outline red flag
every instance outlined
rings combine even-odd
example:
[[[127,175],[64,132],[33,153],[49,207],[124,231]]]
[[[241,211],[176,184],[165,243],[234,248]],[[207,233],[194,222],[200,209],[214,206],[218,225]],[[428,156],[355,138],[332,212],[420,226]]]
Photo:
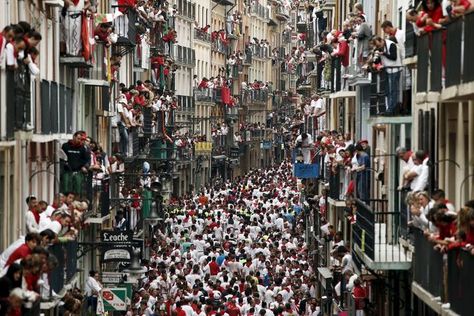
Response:
[[[88,19],[86,13],[84,12],[82,16],[81,38],[82,42],[83,50],[82,54],[85,60],[88,61],[91,59],[91,49],[89,41],[89,32]]]

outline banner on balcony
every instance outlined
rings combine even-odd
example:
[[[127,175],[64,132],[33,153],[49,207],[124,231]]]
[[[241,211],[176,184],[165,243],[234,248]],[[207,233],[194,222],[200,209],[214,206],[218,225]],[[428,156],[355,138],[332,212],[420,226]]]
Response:
[[[319,175],[319,164],[317,163],[311,164],[295,163],[294,166],[294,176],[298,178],[305,179],[317,178]]]

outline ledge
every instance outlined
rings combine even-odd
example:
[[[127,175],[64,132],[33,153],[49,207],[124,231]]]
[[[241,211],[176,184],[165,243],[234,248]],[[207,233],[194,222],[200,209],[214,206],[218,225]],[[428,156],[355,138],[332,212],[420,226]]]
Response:
[[[410,65],[416,65],[417,63],[417,59],[418,61],[417,55],[414,56],[406,58],[403,60],[403,64],[407,66]]]
[[[415,103],[424,103],[426,102],[427,94],[426,92],[417,92],[415,95]]]
[[[468,82],[466,83],[462,83],[462,84],[449,87],[442,90],[440,98],[441,100],[439,101],[444,101],[461,102],[471,100],[474,96],[474,82]]]
[[[411,259],[408,261],[409,258],[403,254],[403,249],[401,249],[399,244],[392,245],[388,244],[379,245],[375,244],[374,254],[375,256],[375,260],[373,260],[366,255],[360,248],[356,243],[353,249],[358,257],[362,260],[366,267],[372,270],[407,270],[411,269],[412,264]],[[403,261],[397,260],[401,258],[407,259]],[[384,258],[377,258],[377,254],[378,255]]]
[[[330,99],[342,98],[345,98],[356,97],[356,91],[352,91],[344,90],[345,91],[340,91],[333,93],[332,92],[329,96]]]
[[[460,316],[460,315],[448,308],[442,308],[443,303],[441,303],[440,298],[436,298],[421,285],[414,281],[413,281],[411,286],[412,292],[415,295],[426,304],[435,312],[439,315],[444,316]]]
[[[336,207],[346,207],[346,202],[344,201],[335,200],[329,197],[328,198],[328,204],[332,205]]]
[[[46,135],[40,134],[33,134],[31,138],[31,141],[35,142],[42,143],[48,142],[56,140],[69,140],[72,138],[72,134],[64,134],[60,133],[62,134],[44,134]]]
[[[370,116],[367,120],[368,123],[375,124],[406,124],[413,123],[412,118],[412,116]]]
[[[83,78],[79,78],[78,80],[77,78],[77,82],[85,85],[94,86],[102,86],[107,87],[109,86],[109,82],[104,80],[88,79]]]

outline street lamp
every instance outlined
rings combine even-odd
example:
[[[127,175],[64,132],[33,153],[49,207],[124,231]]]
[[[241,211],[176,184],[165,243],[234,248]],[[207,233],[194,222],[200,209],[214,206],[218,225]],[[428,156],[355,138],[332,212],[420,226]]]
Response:
[[[152,192],[154,197],[153,200],[149,216],[147,220],[153,228],[155,226],[161,221],[163,220],[162,215],[162,208],[163,198],[161,194],[163,188],[163,184],[158,180],[156,180],[150,185],[150,189]]]
[[[139,256],[140,258],[140,249],[138,248],[136,249],[132,247],[131,254],[131,263],[128,269],[125,269],[124,272],[129,274],[127,281],[132,284],[136,284],[141,277],[141,275],[148,271],[146,269],[140,265]]]

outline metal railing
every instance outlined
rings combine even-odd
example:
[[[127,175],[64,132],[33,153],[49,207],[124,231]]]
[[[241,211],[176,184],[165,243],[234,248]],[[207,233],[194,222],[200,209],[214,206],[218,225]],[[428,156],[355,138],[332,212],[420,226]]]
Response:
[[[351,179],[351,172],[341,165],[338,165],[335,170],[330,170],[329,183],[329,196],[333,199],[338,201],[345,200],[345,196]]]
[[[416,51],[417,37],[416,33],[415,33],[413,25],[409,22],[407,21],[405,25],[406,25],[405,30],[405,58],[412,57],[416,55]]]
[[[176,62],[181,64],[193,66],[195,62],[195,50],[191,48],[185,47],[178,45],[177,45],[173,48],[172,52],[172,56],[175,60]]]
[[[57,267],[52,270],[48,276],[50,285],[50,292],[49,294],[51,298],[54,290],[55,293],[60,293],[63,288],[72,280],[74,276],[77,272],[77,257],[78,245],[77,241],[70,241],[63,243],[55,244],[49,247],[48,251],[57,258],[58,262]]]
[[[411,260],[406,254],[403,248],[399,246],[398,242],[399,238],[400,216],[399,212],[388,211],[388,201],[383,199],[370,199],[367,204],[356,198],[356,222],[353,226],[352,233],[354,244],[373,261],[378,262],[410,262]]]
[[[444,88],[465,83],[474,81],[474,62],[469,53],[470,51],[474,50],[474,32],[470,31],[474,28],[474,13],[469,13],[463,17],[454,20],[450,23],[446,25],[446,30],[438,30],[423,34],[414,40],[412,34],[407,39],[409,44],[406,48],[406,57],[410,57],[414,51],[412,43],[416,41],[416,51],[418,56],[417,69],[417,92],[421,92],[434,91],[439,92]],[[445,82],[443,87],[443,68],[445,76]],[[443,57],[445,51],[445,61]]]
[[[209,33],[201,30],[202,29],[196,28],[194,30],[194,38],[205,42],[211,42],[211,38]]]
[[[31,77],[29,69],[22,61],[18,60],[18,67],[15,69],[7,69],[6,74],[6,138],[9,139],[13,138],[15,130],[26,130],[31,123],[32,125],[31,100]]]
[[[135,45],[137,41],[137,35],[139,32],[137,26],[140,26],[138,13],[133,7],[125,5],[120,6],[118,5],[113,5],[112,8],[115,9],[116,13],[121,12],[123,14],[114,19],[114,32],[118,35],[118,39],[116,45]]]
[[[266,47],[262,46],[259,44],[253,44],[255,45],[251,45],[252,55],[252,57],[263,59],[267,58],[270,51],[271,51],[270,47]]]
[[[443,292],[443,285],[442,281],[443,277],[443,255],[439,252],[433,249],[433,244],[427,240],[423,232],[419,229],[415,228],[413,229],[414,239],[414,244],[415,250],[413,262],[413,280],[435,296],[436,297],[442,296]]]
[[[288,8],[280,5],[276,9],[276,16],[280,19],[289,19],[290,17],[290,12]]]
[[[251,13],[258,16],[263,19],[269,19],[269,9],[266,7],[262,5],[257,3],[257,4],[251,7]]]
[[[250,89],[246,90],[241,90],[242,101],[241,105],[244,105],[250,103],[263,103],[267,102],[268,98],[268,92],[267,90],[257,89]]]
[[[474,257],[469,252],[462,249],[453,249],[444,254],[438,251],[433,248],[434,244],[429,241],[420,229],[414,228],[414,246],[415,250],[413,262],[413,281],[417,283],[435,297],[440,297],[443,303],[449,302],[451,310],[460,315],[469,315],[474,308],[474,302],[472,298],[474,279],[472,272],[474,268]]]
[[[211,42],[211,49],[214,51],[227,55],[229,52],[229,48],[227,43],[224,43],[218,36],[218,38]]]
[[[405,84],[406,74],[404,67],[386,67],[377,72],[371,72],[370,95],[370,115],[373,116],[381,115],[387,113],[388,108],[389,86],[390,85],[398,85],[398,93],[395,93],[392,97],[396,95],[398,96],[398,101],[396,107],[404,104],[408,95],[402,92],[404,91],[403,85]],[[390,82],[387,71],[391,71],[394,70],[398,70],[399,75],[398,82]],[[396,108],[399,112],[390,113],[393,115],[398,114],[409,115],[411,112],[411,107],[409,104],[408,107],[402,114],[401,108]],[[395,89],[393,86],[390,89]]]

